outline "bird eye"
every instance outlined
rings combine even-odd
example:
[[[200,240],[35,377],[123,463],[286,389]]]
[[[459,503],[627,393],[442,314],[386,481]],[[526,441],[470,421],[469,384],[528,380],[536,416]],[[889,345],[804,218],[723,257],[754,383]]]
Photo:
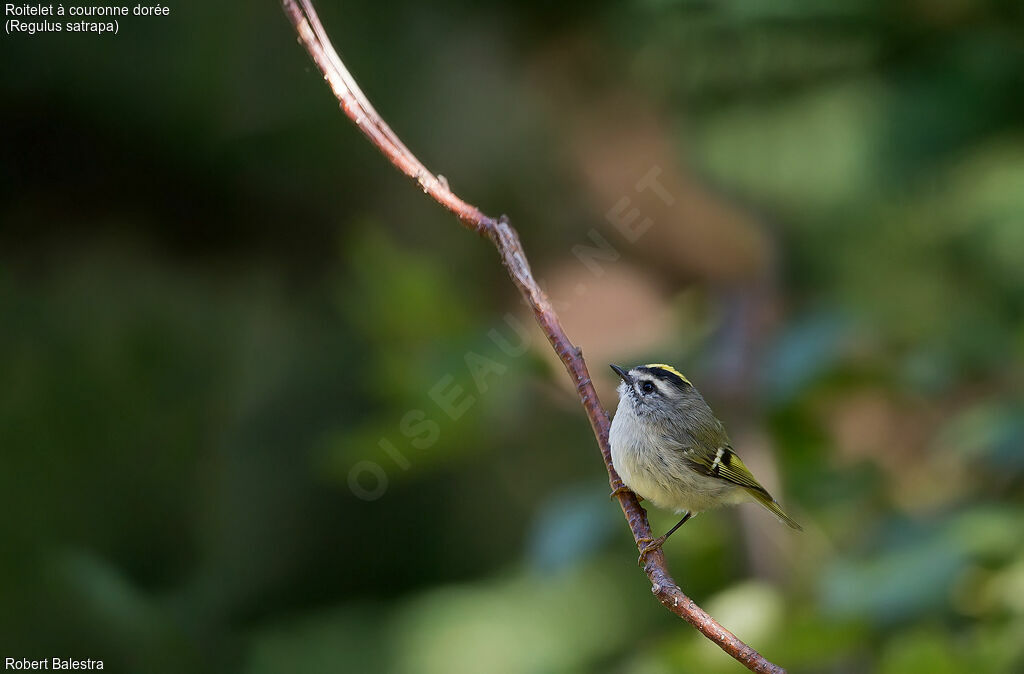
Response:
[[[653,383],[649,381],[644,381],[640,387],[642,392],[646,394],[652,393],[656,389]]]

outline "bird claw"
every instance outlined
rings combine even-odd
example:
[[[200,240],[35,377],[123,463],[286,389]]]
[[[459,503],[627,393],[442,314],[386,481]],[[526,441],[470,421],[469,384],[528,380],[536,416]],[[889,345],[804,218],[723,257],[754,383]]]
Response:
[[[621,485],[613,490],[609,495],[609,498],[612,499],[622,494],[627,493],[633,493],[637,500],[639,502],[644,500],[642,496],[633,492],[629,487],[625,485]]]
[[[614,489],[609,495],[609,499],[613,499],[619,495],[631,491],[628,487],[624,485],[620,485],[620,486]]]
[[[668,536],[662,536],[656,539],[653,539],[646,537],[641,538],[636,541],[640,553],[638,559],[638,565],[642,567],[645,565],[647,555],[661,548]],[[643,542],[648,543],[642,547],[639,546]]]

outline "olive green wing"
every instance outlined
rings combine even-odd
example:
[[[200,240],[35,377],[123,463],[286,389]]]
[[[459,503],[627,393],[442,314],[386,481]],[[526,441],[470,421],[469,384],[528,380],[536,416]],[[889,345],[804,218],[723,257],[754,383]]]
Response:
[[[687,451],[687,459],[695,471],[733,483],[743,488],[760,504],[789,526],[797,530],[802,530],[801,526],[786,514],[770,494],[757,480],[730,446],[726,445],[717,448],[714,452],[706,451]]]

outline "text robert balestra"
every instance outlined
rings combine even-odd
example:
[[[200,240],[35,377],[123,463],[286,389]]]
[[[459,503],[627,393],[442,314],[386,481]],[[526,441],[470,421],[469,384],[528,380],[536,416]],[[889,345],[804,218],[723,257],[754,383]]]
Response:
[[[20,658],[4,657],[4,669],[21,671],[44,670],[62,671],[69,670],[104,670],[104,664],[102,660],[90,659],[60,658],[58,657],[34,660],[26,658]]]

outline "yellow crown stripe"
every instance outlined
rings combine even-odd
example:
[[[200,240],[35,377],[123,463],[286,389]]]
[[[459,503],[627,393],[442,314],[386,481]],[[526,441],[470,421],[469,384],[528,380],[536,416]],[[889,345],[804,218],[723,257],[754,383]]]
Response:
[[[669,365],[660,363],[652,363],[644,366],[644,367],[662,369],[675,375],[682,379],[683,381],[692,386],[692,383],[681,373],[673,367]]]

